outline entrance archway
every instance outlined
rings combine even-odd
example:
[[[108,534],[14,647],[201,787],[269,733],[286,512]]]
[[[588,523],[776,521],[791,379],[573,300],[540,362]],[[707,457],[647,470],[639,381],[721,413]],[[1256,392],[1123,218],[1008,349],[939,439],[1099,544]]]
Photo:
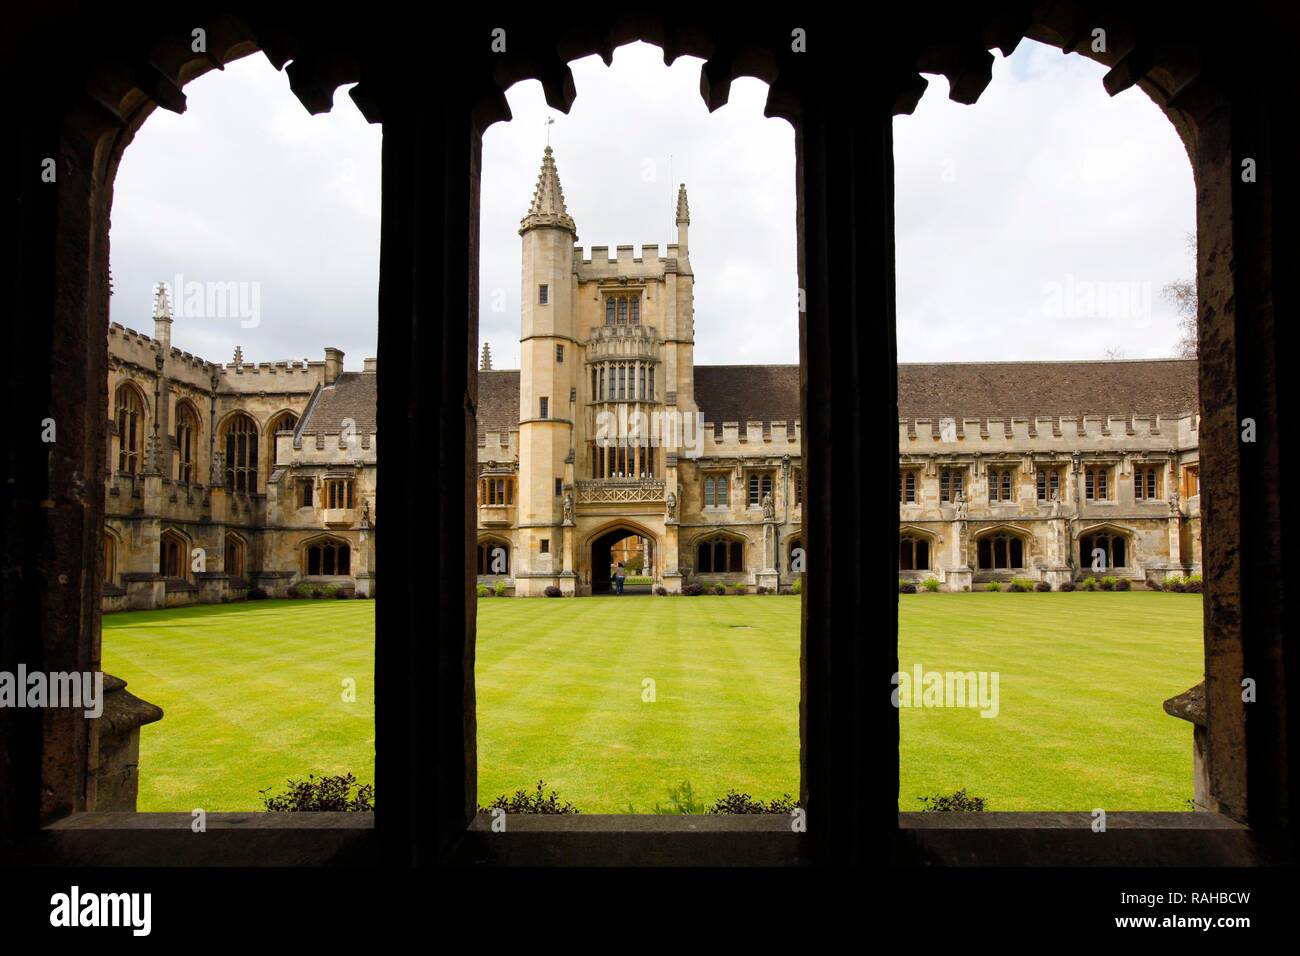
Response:
[[[623,562],[627,577],[654,577],[654,538],[637,529],[623,525],[609,529],[591,541],[591,588],[593,594],[610,593],[612,589],[612,567],[617,562]],[[642,591],[648,590],[648,586],[640,585]]]

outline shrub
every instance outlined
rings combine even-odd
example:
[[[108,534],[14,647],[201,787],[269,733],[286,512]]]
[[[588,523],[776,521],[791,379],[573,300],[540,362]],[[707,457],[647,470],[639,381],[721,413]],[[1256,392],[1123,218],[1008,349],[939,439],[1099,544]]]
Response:
[[[563,596],[563,593],[559,587],[554,585],[549,585],[544,590],[544,596],[548,598],[559,598]]]
[[[504,581],[497,581],[493,589],[495,597],[504,597],[507,591],[507,587]]]
[[[726,595],[726,585],[720,582],[713,585],[712,590],[717,595]]]
[[[483,598],[488,596],[488,589],[485,584],[479,583],[476,588],[476,593],[479,598]]]
[[[286,596],[290,598],[299,598],[305,596],[301,587],[297,584],[292,584],[286,590]]]
[[[761,595],[766,595],[770,593],[770,589],[765,586],[760,585],[756,589],[756,594]]]
[[[692,786],[687,780],[676,786],[668,787],[668,805],[662,805],[656,801],[650,813],[658,815],[701,814],[707,811],[704,803],[696,798]],[[628,812],[636,814],[635,808],[629,803]]]
[[[984,585],[983,590],[987,592],[998,592],[1002,590],[1001,586],[996,582],[989,582]]]
[[[1126,592],[1131,590],[1131,581],[1126,578],[1122,579],[1118,579],[1115,585],[1115,590],[1118,591]]]
[[[930,577],[925,580],[922,585],[927,592],[935,593],[939,591],[941,584],[938,578]]]
[[[705,589],[703,585],[699,583],[691,583],[682,587],[682,594],[685,596],[698,596],[703,594]]]
[[[801,594],[802,590],[802,576],[795,579],[790,586],[791,593],[796,594]]]
[[[1160,591],[1164,589],[1164,584],[1157,578],[1150,578],[1146,583],[1149,590]]]
[[[786,586],[788,587],[781,587],[779,593],[782,595],[793,595],[797,593],[792,587]]]
[[[556,791],[552,789],[549,794],[544,794],[544,782],[539,780],[535,792],[531,793],[518,789],[512,797],[501,795],[488,805],[479,807],[479,812],[489,812],[494,809],[504,810],[508,814],[535,814],[552,815],[575,814],[580,812],[569,800],[561,804]]]
[[[346,589],[340,588],[335,591],[333,595],[334,599],[346,599],[350,597],[350,592]]]
[[[1013,578],[1008,587],[1009,591],[1021,593],[1027,593],[1033,590],[1034,584],[1031,580],[1022,578]]]
[[[1105,576],[1100,579],[1099,585],[1101,590],[1106,591],[1110,591],[1114,590],[1119,580],[1114,576]]]
[[[726,795],[718,799],[706,812],[710,814],[776,814],[789,815],[799,804],[787,794],[766,803],[760,800],[756,800],[746,793],[739,793],[730,788]]]
[[[267,599],[268,595],[266,591],[260,587],[254,586],[249,588],[246,594],[246,598],[249,600],[262,600]]]
[[[733,587],[733,593],[736,595],[744,595],[747,593],[747,589],[746,585],[742,584],[735,584]]]
[[[914,583],[906,581],[899,581],[898,586],[898,593],[903,594],[913,594],[917,592],[917,587]]]
[[[1052,590],[1051,582],[1039,580],[1035,585],[1034,590],[1038,592],[1051,592]]]
[[[264,809],[268,812],[308,812],[339,811],[372,812],[374,808],[374,785],[370,784],[358,787],[356,795],[352,797],[352,790],[356,783],[356,777],[350,773],[345,775],[317,778],[310,774],[306,781],[289,780],[285,792],[269,796],[270,788],[258,792],[263,795]]]
[[[987,808],[987,802],[985,798],[969,795],[964,787],[951,794],[939,794],[918,797],[923,806],[923,812],[984,812]]]
[[[1096,577],[1089,576],[1081,581],[1080,584],[1081,589],[1087,591],[1096,591],[1098,588],[1098,583]]]
[[[1187,593],[1203,593],[1203,580],[1202,575],[1190,575],[1185,579],[1184,588]]]
[[[356,599],[364,599],[369,598],[367,594],[359,590],[355,590],[352,596]]]
[[[317,587],[310,589],[309,596],[313,599],[321,599],[324,595],[324,588]]]
[[[658,596],[666,596],[668,593],[667,589],[664,586],[660,585],[654,588],[654,594]]]
[[[1076,590],[1076,585],[1070,581],[1066,581],[1059,586],[1058,590],[1062,592],[1072,592]]]

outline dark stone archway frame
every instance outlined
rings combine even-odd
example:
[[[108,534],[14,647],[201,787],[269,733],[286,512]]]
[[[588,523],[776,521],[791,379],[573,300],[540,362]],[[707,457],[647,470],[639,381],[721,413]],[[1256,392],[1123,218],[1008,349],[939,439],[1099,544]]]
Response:
[[[508,23],[507,54],[491,54],[489,21],[465,28],[484,48],[457,64],[430,64],[414,39],[383,35],[377,23],[311,24],[268,16],[207,20],[208,54],[190,53],[190,25],[179,12],[85,23],[65,58],[85,68],[24,104],[20,169],[57,155],[58,188],[22,179],[18,223],[24,247],[15,289],[24,369],[6,383],[17,421],[57,420],[60,441],[19,458],[5,518],[5,668],[20,660],[52,670],[98,668],[106,385],[107,233],[113,176],[126,144],[155,105],[182,109],[185,81],[257,48],[288,73],[292,89],[312,113],[327,110],[342,83],[370,121],[384,123],[379,352],[386,365],[378,418],[385,437],[385,500],[427,516],[421,528],[395,527],[382,544],[386,567],[421,569],[394,577],[376,610],[377,788],[385,797],[373,831],[350,820],[209,819],[219,838],[199,849],[187,840],[189,821],[83,813],[94,802],[93,727],[60,713],[0,712],[0,848],[19,844],[38,860],[266,861],[269,829],[285,862],[380,859],[393,864],[446,862],[1031,863],[1253,862],[1289,853],[1296,798],[1285,769],[1296,739],[1285,703],[1287,634],[1278,574],[1289,517],[1281,510],[1281,393],[1274,342],[1273,247],[1296,219],[1275,212],[1285,193],[1273,159],[1295,155],[1265,13],[1238,11],[1248,43],[1237,54],[1222,22],[1189,23],[1183,9],[1159,3],[1123,18],[1105,4],[984,2],[893,24],[871,58],[831,22],[804,17],[811,53],[791,52],[789,26],[592,14],[576,29],[545,20]],[[767,112],[796,127],[799,269],[807,304],[800,326],[806,494],[801,724],[802,798],[809,832],[792,835],[785,820],[695,822],[639,817],[525,821],[509,834],[490,834],[474,824],[474,464],[479,163],[483,129],[508,116],[503,91],[521,79],[538,78],[552,107],[566,111],[576,95],[567,61],[639,39],[703,60],[700,91],[711,110],[725,103],[734,76],[756,76],[770,84]],[[953,99],[971,104],[991,79],[991,46],[1008,53],[1024,35],[1083,53],[1097,24],[1108,30],[1107,87],[1113,94],[1137,82],[1166,112],[1189,148],[1198,194],[1206,650],[1210,785],[1221,814],[1111,814],[1111,836],[1097,839],[1087,814],[990,814],[974,820],[897,814],[897,712],[887,703],[896,647],[859,638],[859,621],[896,622],[896,596],[861,588],[861,581],[892,581],[891,552],[857,548],[855,541],[896,538],[899,520],[893,502],[897,450],[874,440],[880,418],[896,413],[891,117],[916,106],[928,72],[946,75]],[[1238,687],[1244,674],[1259,682],[1259,700],[1247,725]],[[1239,442],[1240,419],[1255,418],[1258,442]],[[1240,158],[1256,159],[1256,182],[1241,181]]]

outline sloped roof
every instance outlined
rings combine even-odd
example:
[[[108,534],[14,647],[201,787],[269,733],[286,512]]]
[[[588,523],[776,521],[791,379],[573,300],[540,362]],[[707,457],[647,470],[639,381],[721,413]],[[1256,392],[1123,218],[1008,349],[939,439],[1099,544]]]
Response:
[[[342,372],[333,384],[322,387],[315,400],[308,407],[299,431],[300,435],[338,434],[342,431],[344,419],[351,419],[358,435],[377,433],[377,372]]]
[[[1015,418],[1122,415],[1132,414],[1176,416],[1198,411],[1198,373],[1195,359],[1161,359],[1153,360],[899,364],[899,417],[904,418]],[[792,423],[800,418],[798,365],[701,365],[695,367],[695,400],[707,421],[719,427],[723,422],[782,421]],[[479,438],[487,431],[506,432],[518,425],[519,370],[479,371]]]

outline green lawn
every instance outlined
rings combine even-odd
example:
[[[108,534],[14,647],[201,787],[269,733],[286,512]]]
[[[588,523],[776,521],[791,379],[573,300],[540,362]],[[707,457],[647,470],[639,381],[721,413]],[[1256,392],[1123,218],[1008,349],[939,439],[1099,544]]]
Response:
[[[544,780],[586,812],[646,811],[667,800],[667,788],[686,779],[708,801],[733,787],[764,799],[798,792],[799,598],[770,596],[674,598],[629,596],[583,600],[481,600],[477,667],[480,801]],[[901,667],[1000,673],[1000,714],[991,720],[970,709],[903,709],[901,809],[917,809],[917,796],[965,787],[998,810],[1185,809],[1191,789],[1191,726],[1164,714],[1160,703],[1201,679],[1201,597],[1136,591],[1131,593],[902,595]],[[104,668],[127,679],[133,692],[164,707],[167,717],[143,730],[140,810],[260,810],[257,790],[309,773],[353,772],[364,782],[373,781],[373,601],[277,601],[105,616]],[[341,701],[343,678],[357,680],[357,703]],[[643,702],[645,679],[654,680],[655,702]],[[889,640],[864,625],[861,640]]]
[[[138,811],[229,811],[262,810],[259,789],[281,789],[288,777],[353,772],[362,783],[374,782],[373,657],[374,601],[321,599],[253,602],[104,615],[102,648],[103,670],[126,679],[129,691],[163,708],[164,720],[142,728]],[[356,703],[343,701],[344,679],[355,680]]]

